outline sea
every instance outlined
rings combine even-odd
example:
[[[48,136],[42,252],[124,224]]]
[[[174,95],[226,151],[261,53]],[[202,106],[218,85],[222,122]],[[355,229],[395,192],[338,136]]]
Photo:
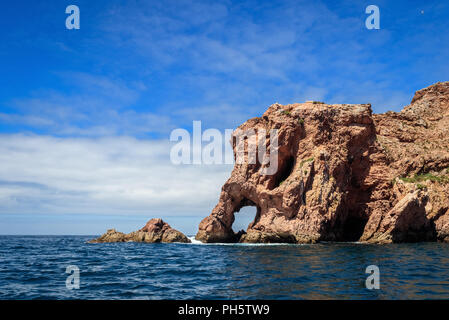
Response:
[[[301,245],[278,244],[202,244],[192,238],[193,244],[174,243],[170,244],[125,243],[93,244],[86,243],[95,236],[0,236],[0,299],[219,299],[409,299],[449,299],[449,244],[439,243],[425,243],[377,245],[357,243],[325,243]],[[376,281],[378,289],[372,286]]]

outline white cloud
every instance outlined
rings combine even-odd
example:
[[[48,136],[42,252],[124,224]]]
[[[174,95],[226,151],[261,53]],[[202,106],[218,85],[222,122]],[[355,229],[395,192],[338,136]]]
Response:
[[[131,81],[127,83],[120,79],[111,79],[104,76],[78,72],[65,72],[59,74],[59,80],[69,84],[69,89],[64,92],[46,89],[42,89],[33,93],[31,97],[16,98],[6,103],[15,113],[0,113],[0,123],[5,123],[11,125],[23,125],[36,129],[40,129],[47,133],[66,136],[109,136],[122,135],[139,136],[151,133],[161,133],[165,134],[175,127],[168,115],[149,111],[135,111],[129,107],[138,100],[142,91],[146,91],[146,86],[142,82]]]
[[[169,160],[170,145],[168,141],[148,140],[140,140],[128,137],[102,138],[58,138],[47,136],[18,135],[0,135],[0,214],[22,213],[45,214],[51,213],[96,214],[141,214],[147,216],[207,216],[217,201],[221,187],[230,174],[231,167],[223,165],[207,166],[173,166]]]
[[[194,92],[201,90],[199,105],[178,106],[185,109],[200,108],[204,105],[226,104],[235,106],[268,105],[275,102],[288,103],[314,99],[330,102],[349,102],[357,99],[360,103],[373,102],[374,108],[381,111],[391,107],[393,100],[402,105],[409,101],[404,99],[404,89],[395,86],[401,76],[392,69],[388,59],[379,54],[378,48],[391,41],[392,32],[386,28],[371,34],[364,33],[364,7],[360,4],[360,14],[353,14],[341,15],[328,4],[322,2],[292,1],[283,1],[281,5],[251,3],[251,10],[245,11],[246,3],[218,2],[188,1],[153,3],[140,6],[115,6],[105,14],[101,24],[105,37],[109,42],[127,50],[156,74],[170,67],[178,71],[170,79]],[[353,9],[354,4],[345,4]],[[198,12],[204,13],[198,18]]]
[[[247,119],[262,114],[273,102],[290,103],[317,100],[342,103],[372,103],[375,113],[390,109],[399,110],[401,106],[409,102],[413,92],[401,86],[401,73],[391,66],[391,57],[379,49],[392,40],[393,32],[383,28],[377,33],[364,33],[364,19],[354,13],[343,15],[322,2],[284,1],[282,5],[252,4],[249,11],[246,3],[194,1],[177,1],[142,3],[134,1],[126,4],[111,3],[97,19],[99,33],[85,39],[74,51],[87,46],[93,50],[77,53],[92,62],[96,67],[83,72],[61,71],[54,72],[65,89],[41,89],[6,103],[9,112],[0,113],[0,122],[10,125],[19,124],[32,132],[36,129],[47,134],[69,136],[107,136],[126,135],[133,136],[168,135],[170,130],[180,126],[190,126],[191,120],[202,120],[209,127],[234,128]],[[94,52],[111,53],[98,55]],[[439,66],[438,73],[445,69]],[[365,9],[360,6],[362,16]]]

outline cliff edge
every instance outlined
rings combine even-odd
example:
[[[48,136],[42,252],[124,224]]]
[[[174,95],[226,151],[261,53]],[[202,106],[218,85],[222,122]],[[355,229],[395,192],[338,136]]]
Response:
[[[330,105],[318,102],[285,105],[273,104],[261,117],[250,119],[239,127],[240,131],[277,129],[278,135],[277,151],[278,155],[278,168],[275,174],[265,176],[259,172],[267,164],[243,162],[235,164],[231,176],[223,186],[219,201],[211,214],[200,223],[196,239],[205,242],[272,242],[311,243],[321,241],[361,241],[379,243],[427,241],[449,241],[449,82],[442,82],[417,91],[411,103],[400,112],[389,112],[382,114],[373,114],[369,104],[344,104]],[[234,214],[246,205],[258,208],[255,218],[243,234],[233,232]],[[239,142],[234,136],[232,142],[235,154]],[[246,150],[253,141],[246,138]]]

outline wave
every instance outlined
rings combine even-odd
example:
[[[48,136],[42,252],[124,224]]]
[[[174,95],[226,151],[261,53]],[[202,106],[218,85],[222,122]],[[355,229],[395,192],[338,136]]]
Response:
[[[187,238],[192,242],[188,244],[195,245],[200,245],[221,246],[298,246],[309,245],[307,244],[301,244],[281,243],[204,243],[200,241],[195,239],[195,236],[188,236]]]
[[[188,238],[191,242],[191,244],[197,245],[201,245],[206,244],[200,241],[195,239],[195,236],[188,236]]]

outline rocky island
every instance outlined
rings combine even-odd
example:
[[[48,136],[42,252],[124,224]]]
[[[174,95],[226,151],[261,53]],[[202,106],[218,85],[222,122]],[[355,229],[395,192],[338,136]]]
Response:
[[[344,104],[330,105],[319,102],[310,102],[286,105],[274,104],[260,117],[251,119],[240,126],[240,130],[257,129],[278,129],[278,171],[272,175],[261,175],[259,171],[263,165],[259,163],[236,163],[231,176],[223,186],[219,201],[211,214],[200,223],[196,239],[205,242],[269,242],[312,243],[322,241],[359,241],[376,243],[431,241],[449,241],[449,82],[435,84],[416,92],[410,104],[400,112],[387,112],[383,114],[372,114],[371,104]],[[256,217],[245,232],[236,234],[232,229],[235,213],[245,206],[257,207]],[[232,139],[234,154],[237,143]]]
[[[167,243],[177,242],[186,243],[192,242],[182,233],[170,227],[171,226],[161,219],[150,219],[142,229],[127,234],[111,229],[101,236],[99,238],[89,241],[89,243],[99,243],[122,242],[135,242],[158,243],[160,242]]]

